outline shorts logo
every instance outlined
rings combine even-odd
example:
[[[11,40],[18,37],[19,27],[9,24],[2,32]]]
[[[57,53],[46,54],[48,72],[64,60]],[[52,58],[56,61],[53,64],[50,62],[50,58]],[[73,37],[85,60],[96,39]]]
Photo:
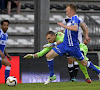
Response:
[[[56,47],[55,47],[57,51],[57,52],[61,53],[60,49]]]

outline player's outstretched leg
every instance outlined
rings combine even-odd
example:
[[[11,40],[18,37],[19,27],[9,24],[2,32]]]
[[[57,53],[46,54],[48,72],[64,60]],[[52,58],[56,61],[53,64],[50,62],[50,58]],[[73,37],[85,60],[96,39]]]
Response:
[[[98,74],[99,80],[100,78],[100,70],[96,68],[92,62],[86,61],[85,59],[79,62],[81,63],[81,64],[88,67],[88,68],[93,70]]]
[[[96,68],[100,70],[100,67],[96,65],[94,65]]]
[[[81,64],[80,63],[78,60],[79,66],[81,70],[85,76],[86,81],[87,83],[91,83],[92,82],[87,71],[87,68]]]
[[[96,65],[94,65],[96,68],[100,70],[100,67]],[[99,79],[100,81],[100,74],[98,74]]]
[[[52,59],[47,59],[48,66],[50,74],[50,76],[44,84],[45,84],[45,85],[50,83],[51,81],[56,80],[56,75],[54,75],[54,60]]]

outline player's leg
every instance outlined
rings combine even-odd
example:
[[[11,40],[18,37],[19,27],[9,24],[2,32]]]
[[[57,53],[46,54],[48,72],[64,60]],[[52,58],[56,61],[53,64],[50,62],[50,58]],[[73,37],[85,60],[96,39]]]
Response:
[[[73,52],[73,56],[77,58],[82,65],[89,68],[93,70],[98,74],[100,73],[100,70],[95,67],[93,63],[85,60],[83,55],[82,52],[81,52],[79,47],[78,46],[74,46],[76,47],[73,47],[72,52],[73,50],[72,54]],[[75,53],[76,52],[78,53]]]
[[[54,57],[58,56],[60,54],[58,54],[52,49],[51,51],[46,54],[46,57],[47,61],[50,74],[50,75],[46,82],[45,81],[45,85],[51,82],[51,81],[56,79],[56,75],[54,75]]]
[[[5,58],[3,59],[2,60],[2,65],[5,65],[6,66],[5,71],[5,82],[8,76],[9,77],[11,66],[10,62],[7,62],[9,61]]]
[[[87,61],[84,59],[80,61],[79,61],[82,65],[87,67],[93,70],[98,74],[100,73],[100,70],[96,68],[92,62]]]
[[[79,65],[81,70],[85,76],[86,81],[87,83],[91,83],[92,82],[87,71],[87,68],[81,64],[80,63],[78,60]],[[80,45],[80,49],[84,56],[86,61],[90,60],[86,57],[88,50],[87,46],[85,44],[81,43]]]
[[[51,51],[46,54],[47,61],[49,70],[50,72],[50,76],[46,82],[44,83],[47,84],[51,82],[51,81],[56,79],[56,76],[54,74],[54,60],[53,60],[55,57],[60,55],[61,57],[65,52],[66,54],[66,52],[63,47],[64,47],[64,44],[62,43],[58,45],[56,46],[58,47],[51,49]]]
[[[96,68],[100,70],[100,67],[96,65],[94,65]]]
[[[70,77],[70,80],[73,81],[71,82],[76,81],[74,74],[74,63],[73,65],[74,58],[69,56],[67,57],[68,63],[68,69]]]
[[[92,82],[90,78],[86,67],[79,63],[81,62],[77,61],[81,70],[85,76],[85,78],[87,83],[91,83]]]
[[[74,75],[76,79],[76,77],[79,69],[79,65],[76,59],[74,57]]]

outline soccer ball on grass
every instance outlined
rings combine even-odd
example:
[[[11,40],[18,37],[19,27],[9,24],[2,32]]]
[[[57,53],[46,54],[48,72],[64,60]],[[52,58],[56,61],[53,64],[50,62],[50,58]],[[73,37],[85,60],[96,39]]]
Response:
[[[6,84],[9,86],[15,86],[17,83],[17,79],[13,76],[9,76],[6,81]]]

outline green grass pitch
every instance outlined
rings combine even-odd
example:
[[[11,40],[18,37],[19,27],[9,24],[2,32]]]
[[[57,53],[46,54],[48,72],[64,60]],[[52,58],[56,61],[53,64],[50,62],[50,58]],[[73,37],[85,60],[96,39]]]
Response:
[[[15,85],[17,86],[11,87],[10,87],[5,84],[0,84],[0,90],[100,90],[100,81],[94,81],[90,84],[89,84],[85,82],[53,82],[47,85],[45,85],[42,83],[22,83]]]

